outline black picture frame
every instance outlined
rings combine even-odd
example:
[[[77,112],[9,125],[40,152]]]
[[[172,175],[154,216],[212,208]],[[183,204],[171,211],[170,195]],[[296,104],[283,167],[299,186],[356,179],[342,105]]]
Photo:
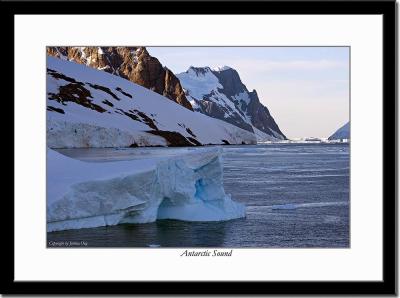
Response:
[[[396,294],[396,228],[397,162],[396,149],[397,145],[396,126],[397,122],[396,81],[396,3],[392,1],[234,1],[213,1],[212,8],[205,2],[164,1],[158,2],[153,1],[135,2],[129,1],[96,2],[92,1],[80,2],[79,6],[64,2],[2,2],[1,5],[3,45],[1,49],[3,60],[9,75],[3,77],[3,98],[9,100],[14,97],[14,15],[19,14],[128,14],[132,13],[153,14],[302,14],[322,15],[333,14],[383,14],[383,145],[383,281],[320,281],[238,282],[133,282],[44,282],[24,282],[14,281],[14,202],[9,195],[3,197],[3,208],[2,225],[3,229],[2,264],[3,277],[1,283],[1,293],[8,294],[212,294],[238,295],[243,294]],[[14,163],[12,172],[7,175],[9,182],[7,187],[14,196]],[[14,134],[8,137],[8,154],[14,157],[14,140]],[[9,127],[10,123],[14,123],[13,113],[9,112],[5,127]]]

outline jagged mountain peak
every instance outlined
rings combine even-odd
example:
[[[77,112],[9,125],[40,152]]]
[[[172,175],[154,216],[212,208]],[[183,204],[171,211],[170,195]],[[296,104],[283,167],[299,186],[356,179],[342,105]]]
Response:
[[[145,55],[150,56],[150,55],[145,47],[139,46],[141,47],[137,47],[136,50],[136,54],[139,55]]]
[[[179,81],[173,73],[168,69],[162,66],[158,59],[150,55],[145,47],[126,46],[112,47],[47,47],[47,54],[61,59],[75,62],[81,64],[119,76],[132,82],[138,84],[163,96],[190,110],[193,110],[191,105],[187,99]]]
[[[260,140],[264,140],[287,139],[281,131],[267,108],[261,104],[257,93],[254,89],[250,92],[243,83],[237,70],[227,66],[216,68],[191,66],[187,71],[177,75],[186,93],[187,97],[195,110],[215,118],[220,119],[246,130],[256,133]]]
[[[201,80],[206,80],[209,82],[217,82],[215,88],[224,89],[224,93],[229,96],[233,96],[240,93],[247,91],[247,87],[243,84],[237,71],[229,66],[225,66],[214,68],[208,66],[204,66],[200,67],[190,66],[188,70],[184,73],[190,76],[198,77],[202,77]]]
[[[186,72],[187,73],[193,72],[201,74],[208,73],[206,72],[219,73],[224,72],[229,70],[232,71],[237,72],[235,69],[229,66],[223,65],[225,66],[218,66],[214,67],[206,66],[195,66],[191,65]]]
[[[220,72],[228,70],[232,70],[234,69],[229,66],[223,65],[225,66],[221,66],[213,67],[212,69],[213,71]]]
[[[188,74],[198,76],[203,76],[207,74],[207,73],[211,73],[211,68],[207,66],[203,67],[200,67],[190,66],[188,70],[185,72]]]
[[[229,97],[233,97],[236,95],[243,93],[247,93],[248,91],[246,87],[242,82],[238,72],[234,69],[232,68],[228,68],[222,71],[213,71],[213,73],[218,79],[224,90],[224,93]]]

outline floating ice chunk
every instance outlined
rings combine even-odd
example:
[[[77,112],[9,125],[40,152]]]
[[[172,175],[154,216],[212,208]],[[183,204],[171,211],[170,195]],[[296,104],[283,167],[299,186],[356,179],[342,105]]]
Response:
[[[153,248],[157,248],[161,246],[162,245],[156,244],[149,244],[148,247]]]
[[[153,222],[158,219],[173,219],[191,221],[221,221],[245,216],[245,209],[244,205],[232,201],[230,195],[226,194],[223,187],[221,153],[220,147],[210,149],[201,149],[175,158],[142,161],[144,160],[97,163],[84,162],[68,158],[52,150],[48,150],[47,171],[48,176],[47,203],[47,230],[52,231],[114,225],[121,223],[140,223]]]
[[[272,210],[293,210],[297,209],[298,205],[294,204],[284,204],[280,205],[276,205],[272,206]]]
[[[340,206],[347,206],[349,202],[317,202],[313,203],[298,203],[296,204],[292,203],[277,205],[267,206],[267,207],[272,209],[273,210],[292,210],[300,208],[312,208],[321,207]]]

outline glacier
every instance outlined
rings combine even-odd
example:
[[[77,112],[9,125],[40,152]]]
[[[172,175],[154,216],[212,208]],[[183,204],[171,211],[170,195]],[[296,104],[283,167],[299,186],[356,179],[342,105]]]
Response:
[[[173,157],[161,157],[137,160],[109,162],[85,162],[67,157],[51,149],[47,149],[47,232],[115,225],[125,223],[146,223],[153,222],[159,219],[172,219],[190,221],[223,221],[238,218],[245,217],[245,206],[240,203],[233,201],[230,195],[225,193],[223,186],[222,148],[200,148],[195,152]]]
[[[216,144],[256,144],[256,138],[254,134],[221,120],[209,117],[203,114],[194,112],[155,92],[115,75],[72,62],[51,57],[47,57],[47,82],[46,86],[47,96],[46,131],[48,148],[95,148],[141,146],[179,146],[183,145],[188,146]]]

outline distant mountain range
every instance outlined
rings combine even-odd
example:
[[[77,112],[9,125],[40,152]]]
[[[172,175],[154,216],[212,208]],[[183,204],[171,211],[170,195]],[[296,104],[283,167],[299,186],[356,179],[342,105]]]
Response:
[[[341,127],[333,134],[327,139],[329,140],[333,140],[346,139],[350,139],[350,124],[349,122],[347,123]]]
[[[229,67],[213,69],[206,67],[198,68],[192,67],[186,72],[175,75],[168,68],[161,65],[157,58],[150,56],[145,47],[48,47],[47,74],[48,111],[47,122],[48,146],[53,147],[108,147],[131,146],[190,146],[212,144],[253,144],[257,141],[281,140],[286,139],[267,108],[261,104],[255,90],[249,92],[241,80],[237,71]]]

